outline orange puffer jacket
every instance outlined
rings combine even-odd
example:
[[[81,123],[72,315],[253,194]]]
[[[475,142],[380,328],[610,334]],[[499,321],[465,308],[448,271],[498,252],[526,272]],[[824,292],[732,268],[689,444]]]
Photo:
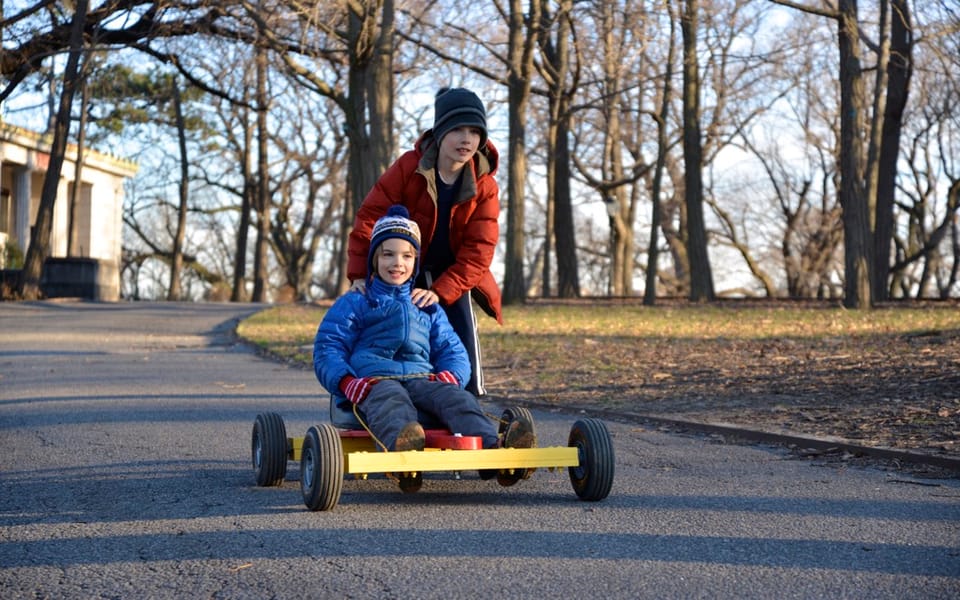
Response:
[[[500,155],[490,141],[467,166],[458,196],[451,211],[450,242],[455,262],[433,282],[432,288],[444,305],[450,305],[467,292],[472,292],[472,297],[487,314],[502,323],[501,292],[490,270],[499,236],[499,192],[495,177]],[[438,149],[430,130],[420,137],[413,149],[406,152],[388,168],[365,198],[356,216],[348,247],[348,277],[352,281],[366,277],[370,233],[377,219],[385,215],[391,204],[403,204],[421,229],[421,257],[426,255],[436,227],[437,215],[437,190],[435,172]]]

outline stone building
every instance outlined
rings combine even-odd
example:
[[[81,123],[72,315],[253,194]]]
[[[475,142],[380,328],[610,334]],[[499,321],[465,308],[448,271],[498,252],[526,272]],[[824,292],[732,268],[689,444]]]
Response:
[[[86,151],[72,217],[70,207],[76,180],[77,146],[70,144],[67,149],[55,203],[50,256],[44,266],[42,289],[48,297],[77,296],[106,301],[119,300],[124,189],[124,180],[137,174],[137,165],[133,162],[91,150]],[[0,261],[25,256],[37,215],[43,183],[50,160],[50,139],[45,136],[0,122],[0,250]],[[0,264],[0,269],[19,268],[14,264]]]

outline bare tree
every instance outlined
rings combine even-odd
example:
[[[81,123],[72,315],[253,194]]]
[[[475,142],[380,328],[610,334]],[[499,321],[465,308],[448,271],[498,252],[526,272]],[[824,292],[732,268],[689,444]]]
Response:
[[[246,296],[246,259],[249,229],[251,222],[251,211],[254,204],[255,187],[251,170],[250,160],[253,144],[253,130],[248,121],[246,108],[243,106],[241,119],[242,135],[237,154],[240,160],[241,170],[242,188],[240,208],[240,215],[237,231],[234,256],[233,280],[230,301],[239,302],[244,300]]]
[[[578,60],[571,65],[571,60],[580,49],[571,41],[574,35],[573,0],[562,0],[557,6],[555,12],[551,12],[549,2],[543,1],[541,9],[540,51],[544,61],[538,63],[541,77],[547,82],[549,110],[546,157],[548,190],[542,272],[542,292],[544,296],[551,296],[551,242],[556,238],[557,276],[557,295],[564,298],[579,297],[580,291],[571,185],[571,162],[569,140],[572,117],[572,98],[579,84]]]
[[[87,0],[77,0],[70,25],[69,53],[63,76],[63,81],[50,155],[50,161],[44,180],[35,224],[17,288],[17,295],[25,299],[37,299],[40,295],[40,282],[44,261],[49,255],[54,206],[68,140],[71,120],[70,116],[74,94],[80,81],[80,62],[84,47],[83,33],[86,22],[88,4]]]
[[[864,181],[867,170],[865,166],[863,120],[866,106],[861,55],[861,41],[857,0],[839,0],[836,9],[816,9],[785,0],[770,0],[776,3],[835,20],[837,27],[839,62],[841,140],[839,157],[840,171],[839,199],[843,210],[845,263],[844,274],[844,305],[850,308],[868,308],[872,306],[873,243],[870,203]]]
[[[340,214],[347,209],[345,198],[346,139],[337,122],[337,111],[327,104],[285,107],[276,117],[285,117],[272,134],[272,145],[277,149],[278,157],[272,170],[276,188],[270,193],[275,202],[271,226],[271,245],[286,286],[296,301],[305,301],[312,298],[312,287],[317,284],[326,295],[332,296],[337,293],[338,266],[331,260],[323,260],[327,256],[332,257],[336,253],[325,249],[321,255],[321,244],[338,238]]]
[[[685,0],[681,24],[683,43],[683,140],[685,171],[685,200],[687,215],[687,247],[690,269],[690,299],[696,301],[712,301],[715,295],[707,247],[706,229],[703,215],[702,152],[702,142],[700,130],[700,75],[697,48],[698,18],[700,9],[698,0]]]
[[[892,236],[896,252],[892,266],[891,292],[898,296],[927,296],[942,297],[950,294],[956,283],[957,258],[955,250],[960,204],[960,136],[960,112],[957,108],[960,97],[960,81],[948,75],[959,60],[950,52],[937,49],[921,54],[914,94],[918,107],[912,110],[905,121],[907,142],[903,149],[906,166],[899,171],[897,210],[902,217],[896,229],[905,233]]]
[[[889,22],[889,42],[881,44],[881,60],[877,70],[878,76],[874,94],[875,100],[874,115],[883,113],[882,124],[878,124],[875,117],[872,128],[880,136],[872,146],[871,156],[876,156],[876,160],[868,160],[868,166],[872,169],[870,179],[872,184],[871,197],[875,197],[874,215],[873,296],[876,301],[888,300],[890,291],[889,280],[894,222],[894,202],[904,113],[908,98],[912,72],[913,36],[910,7],[906,0],[885,0],[880,3],[883,14],[889,12],[889,18],[881,19],[881,35],[883,39],[883,28]]]
[[[960,96],[960,79],[955,75],[960,67],[957,14],[944,3],[917,4],[916,22],[913,13],[903,12],[898,2],[892,2],[888,96],[884,117],[877,204],[875,243],[877,254],[886,251],[885,263],[877,256],[877,268],[884,267],[882,298],[890,296],[942,296],[950,294],[956,278],[955,238],[957,225],[957,148],[956,135],[958,119],[957,100]],[[886,188],[896,184],[896,194]],[[908,88],[911,102],[905,103]]]
[[[28,252],[28,260],[21,278],[22,293],[29,297],[36,296],[43,261],[48,253],[52,210],[70,128],[70,111],[74,93],[82,77],[78,64],[84,44],[84,31],[90,31],[92,36],[85,45],[101,48],[134,47],[175,64],[173,57],[147,45],[147,40],[190,34],[209,30],[213,22],[224,15],[222,2],[214,7],[194,3],[186,4],[179,20],[166,20],[158,3],[151,3],[144,7],[138,2],[114,2],[88,10],[88,1],[74,3],[71,22],[57,21],[58,10],[47,11],[51,21],[42,24],[39,17],[48,3],[35,4],[3,20],[2,28],[18,27],[15,43],[5,50],[0,58],[0,70],[6,79],[6,85],[0,92],[0,102],[12,94],[25,79],[37,71],[45,58],[69,49],[59,107],[53,126],[54,142],[51,151],[50,168],[47,173],[41,205]],[[138,18],[116,20],[118,16],[132,11]],[[100,26],[109,22],[109,27]]]
[[[662,223],[661,197],[663,188],[663,179],[669,148],[668,133],[669,129],[670,107],[673,96],[672,84],[675,55],[675,28],[676,20],[673,3],[667,2],[669,33],[667,41],[668,50],[664,64],[665,70],[660,98],[660,105],[655,116],[656,123],[657,157],[651,184],[651,218],[643,304],[650,306],[654,305],[657,294],[657,285],[659,269],[659,234]]]
[[[603,203],[609,228],[608,250],[610,265],[607,293],[620,296],[632,295],[636,262],[634,226],[642,193],[642,182],[652,167],[644,152],[646,137],[644,123],[646,90],[657,86],[662,74],[657,66],[648,74],[646,66],[655,64],[644,52],[649,18],[642,8],[623,10],[607,2],[585,3],[583,23],[591,23],[591,33],[581,43],[585,57],[584,62],[595,66],[587,77],[588,86],[581,86],[577,133],[572,157],[578,174]]]
[[[76,224],[78,206],[83,190],[82,178],[86,155],[88,116],[88,109],[90,102],[90,92],[87,83],[88,73],[95,56],[92,52],[85,52],[82,58],[80,82],[80,98],[78,110],[78,131],[76,141],[77,150],[74,171],[74,181],[69,193],[67,217],[67,256],[76,256],[80,250],[77,246]]]
[[[331,5],[302,0],[282,0],[294,18],[285,26],[269,25],[254,5],[247,3],[251,16],[258,21],[272,48],[307,89],[334,101],[343,112],[345,129],[349,142],[348,195],[350,201],[342,216],[340,255],[337,262],[341,265],[340,292],[345,291],[349,283],[346,278],[346,240],[357,207],[392,160],[395,152],[393,125],[394,82],[393,59],[396,50],[394,0],[362,0]],[[323,61],[330,70],[333,80],[326,80],[321,71],[311,66],[314,61]],[[339,81],[346,79],[346,87]]]
[[[134,48],[173,65],[178,65],[177,57],[151,46],[157,40],[221,31],[236,39],[253,40],[249,34],[235,29],[221,30],[218,23],[231,20],[230,9],[236,6],[237,2],[204,0],[198,2],[170,0],[147,2],[140,0],[118,0],[98,5],[85,16],[85,30],[96,33],[95,45],[99,49]],[[12,15],[6,15],[0,26],[5,32],[5,38],[12,41],[0,56],[0,75],[5,76],[5,85],[0,92],[0,102],[4,101],[31,75],[42,69],[45,59],[72,48],[72,20],[59,20],[60,11],[47,11],[50,2],[37,2]],[[193,79],[189,73],[183,73],[195,86],[206,87],[201,81]],[[43,13],[51,17],[48,22],[41,22]],[[168,18],[171,13],[177,13],[177,18]],[[16,35],[6,35],[7,31],[15,31]]]
[[[601,9],[603,60],[604,91],[601,102],[605,123],[603,131],[602,182],[594,183],[602,192],[610,224],[611,236],[611,293],[616,296],[627,296],[632,289],[633,212],[628,189],[624,184],[627,176],[621,147],[625,134],[622,128],[622,106],[620,101],[621,91],[624,85],[622,65],[622,47],[623,35],[616,35],[617,23],[615,6],[603,1]]]
[[[301,299],[315,291],[337,293],[330,273],[352,220],[352,209],[394,155],[393,136],[410,132],[393,124],[393,92],[438,79],[486,80],[504,87],[510,138],[504,150],[507,290],[520,300],[539,288],[545,294],[575,295],[586,289],[629,295],[640,271],[651,303],[658,293],[698,296],[727,265],[711,264],[713,249],[731,249],[755,284],[747,293],[834,297],[840,290],[849,305],[895,296],[956,294],[957,250],[955,136],[956,72],[955,16],[949,3],[881,0],[858,14],[856,1],[773,0],[765,5],[738,0],[657,3],[503,0],[466,7],[450,2],[404,3],[395,25],[393,0],[320,3],[305,0],[133,3],[121,0],[88,10],[88,44],[121,61],[126,47],[159,61],[188,83],[181,89],[204,89],[209,103],[233,104],[214,136],[224,147],[206,151],[197,139],[189,139],[191,186],[173,200],[177,167],[169,167],[165,187],[127,221],[129,269],[145,278],[136,293],[200,297],[196,290],[216,279],[233,278],[233,299],[243,299],[251,255],[245,236],[261,229],[257,297],[286,285]],[[4,39],[2,99],[24,82],[41,85],[40,71],[54,65],[43,57],[68,51],[70,28],[59,3],[38,2],[12,15],[0,14]],[[809,51],[783,52],[745,22],[777,4],[808,16],[831,34],[806,42]],[[246,53],[262,39],[266,57],[265,98],[253,98],[254,85],[228,85],[247,65],[215,64],[173,36],[200,48],[213,41]],[[679,111],[683,96],[672,76],[683,64],[671,54],[682,38],[700,62],[686,79],[699,84],[696,113]],[[771,145],[766,112],[773,104],[781,120],[788,104],[798,106],[796,144]],[[720,168],[732,143],[756,156],[752,181],[737,181]],[[808,68],[827,79],[793,80],[802,58],[835,48],[831,65]],[[289,102],[308,103],[299,139],[278,127]],[[672,12],[698,16],[683,37],[666,31],[684,22]],[[804,91],[779,104],[785,87],[796,80]],[[711,275],[698,290],[691,286],[701,263]],[[679,150],[685,134],[688,151],[698,139],[700,157]],[[595,210],[600,199],[611,199],[607,215]],[[608,41],[602,19],[617,20]],[[297,75],[294,84],[280,79],[284,70]],[[600,227],[577,211],[597,213]],[[326,175],[340,175],[340,194]],[[214,239],[220,255],[204,254]],[[939,49],[942,65],[927,61]],[[264,107],[257,131],[256,105]],[[236,243],[226,260],[221,248]],[[480,28],[473,16],[489,19]]]
[[[257,158],[255,195],[253,204],[255,215],[256,236],[254,254],[253,290],[251,299],[254,303],[267,301],[268,273],[268,247],[270,231],[270,176],[268,166],[268,139],[267,116],[269,100],[266,87],[267,73],[267,55],[265,47],[258,45],[255,51],[256,79],[255,97],[256,111],[256,154]]]
[[[174,77],[170,81],[174,120],[177,132],[180,172],[180,176],[178,188],[178,200],[177,221],[173,240],[170,264],[170,282],[167,296],[168,300],[180,300],[182,294],[180,276],[183,263],[183,247],[186,234],[187,216],[189,196],[189,161],[186,136],[187,125],[182,104],[182,96],[179,83]]]
[[[509,156],[507,193],[508,200],[505,265],[503,289],[503,303],[508,304],[522,303],[526,296],[527,287],[524,275],[524,243],[526,163],[526,116],[532,81],[534,50],[538,36],[540,4],[539,0],[529,0],[528,11],[524,11],[523,0],[510,0],[507,16],[509,36],[507,62],[508,114],[509,132],[507,150]]]
[[[505,39],[492,35],[489,27],[480,31],[466,27],[460,22],[433,23],[434,30],[442,30],[443,43],[433,43],[424,37],[418,37],[406,32],[399,33],[436,57],[462,67],[486,79],[504,85],[507,90],[508,118],[508,137],[504,154],[508,156],[506,193],[507,201],[503,293],[503,303],[508,304],[523,303],[530,287],[525,271],[526,241],[525,229],[526,223],[525,209],[527,185],[527,115],[532,93],[535,54],[540,36],[541,19],[540,14],[542,0],[528,0],[524,11],[524,0],[493,0],[493,6],[497,17],[505,26]],[[491,59],[497,63],[497,68],[471,60],[473,52],[468,56],[459,55],[448,49],[455,37],[458,41],[454,48],[470,47],[488,53],[484,58]],[[425,24],[426,15],[416,18],[417,23]]]

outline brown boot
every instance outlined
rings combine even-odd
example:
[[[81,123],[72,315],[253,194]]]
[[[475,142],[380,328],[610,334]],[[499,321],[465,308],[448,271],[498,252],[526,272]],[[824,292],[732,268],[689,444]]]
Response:
[[[536,435],[532,424],[524,418],[520,417],[510,423],[509,426],[503,436],[502,446],[506,448],[532,448],[536,447]]]
[[[422,451],[425,446],[425,433],[422,426],[417,422],[414,421],[406,424],[399,433],[394,444],[394,451]],[[422,472],[417,472],[413,474],[398,474],[398,481],[400,489],[405,493],[413,493],[418,491],[422,485]]]
[[[501,446],[505,448],[535,448],[537,443],[534,425],[524,414],[519,414],[509,424],[501,439]],[[516,469],[512,472],[500,471],[497,475],[498,483],[502,486],[507,487],[516,484],[519,480],[528,478],[532,473],[534,469]]]

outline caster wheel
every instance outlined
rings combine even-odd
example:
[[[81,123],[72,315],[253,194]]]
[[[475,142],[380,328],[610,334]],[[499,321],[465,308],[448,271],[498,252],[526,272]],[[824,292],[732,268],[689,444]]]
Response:
[[[252,460],[257,485],[262,487],[279,486],[284,480],[286,472],[288,455],[285,425],[281,416],[275,413],[261,413],[256,418],[252,433]]]
[[[590,501],[598,501],[606,498],[611,489],[614,476],[614,451],[611,437],[606,426],[601,420],[589,418],[575,421],[569,436],[568,447],[577,447],[579,456],[579,466],[567,468],[574,491],[581,500]]]

